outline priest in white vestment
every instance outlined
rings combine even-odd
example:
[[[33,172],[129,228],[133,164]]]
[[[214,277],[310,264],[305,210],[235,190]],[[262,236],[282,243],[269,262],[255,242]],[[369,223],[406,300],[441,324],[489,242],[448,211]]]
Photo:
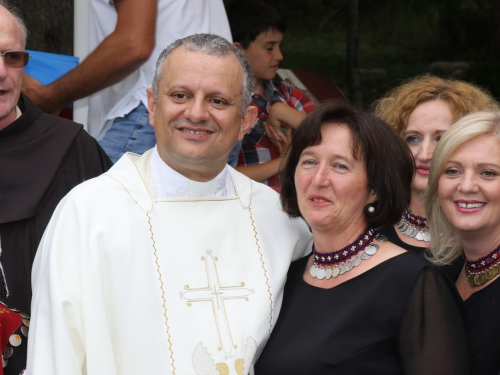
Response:
[[[110,375],[221,374],[252,374],[254,364],[278,318],[286,275],[290,262],[310,251],[310,232],[303,221],[290,219],[281,211],[277,194],[273,190],[246,177],[226,165],[227,158],[237,139],[241,139],[255,120],[256,108],[250,106],[252,73],[243,55],[230,43],[215,35],[200,34],[174,42],[160,56],[152,88],[148,90],[148,108],[157,139],[157,146],[142,156],[125,154],[108,173],[82,184],[70,192],[59,205],[44,235],[33,266],[33,299],[28,358],[28,374],[71,375],[75,374]]]

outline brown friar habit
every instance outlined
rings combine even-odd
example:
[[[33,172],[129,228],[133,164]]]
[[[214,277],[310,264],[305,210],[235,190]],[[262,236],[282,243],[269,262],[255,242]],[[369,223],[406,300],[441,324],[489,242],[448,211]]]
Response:
[[[45,229],[59,201],[74,187],[84,181],[100,175],[111,167],[112,163],[95,139],[86,132],[81,125],[68,120],[44,113],[35,106],[27,97],[21,94],[18,105],[22,112],[22,116],[0,131],[0,236],[2,252],[1,261],[4,268],[9,294],[6,303],[10,307],[29,312],[31,300],[31,267],[39,243]]]

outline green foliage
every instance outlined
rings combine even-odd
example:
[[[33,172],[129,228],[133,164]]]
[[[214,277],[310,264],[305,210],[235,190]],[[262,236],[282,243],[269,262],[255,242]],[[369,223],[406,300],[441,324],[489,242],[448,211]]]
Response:
[[[429,65],[436,61],[460,61],[475,62],[466,72],[453,72],[455,77],[473,82],[490,89],[494,96],[500,97],[500,74],[498,70],[500,55],[500,0],[405,0],[359,0],[359,34],[358,67],[366,69],[383,68],[386,72],[386,76],[362,75],[362,86],[364,106],[368,108],[372,101],[384,94],[387,90],[408,78],[429,72]],[[266,0],[284,15],[288,24],[283,43],[282,49],[285,59],[280,66],[311,71],[335,82],[344,93],[348,94],[346,74],[346,50],[348,18],[347,11],[347,0]],[[443,76],[451,72],[437,72]]]

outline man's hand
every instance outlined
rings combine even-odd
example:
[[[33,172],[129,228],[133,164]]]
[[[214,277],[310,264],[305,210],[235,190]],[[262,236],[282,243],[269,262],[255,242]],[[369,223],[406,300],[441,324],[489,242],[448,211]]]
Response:
[[[46,100],[50,98],[46,94],[46,86],[41,83],[41,82],[25,73],[23,75],[22,92],[39,108],[43,111],[51,114],[58,115],[62,108],[56,108],[50,105],[50,103]]]
[[[26,81],[22,89],[29,98],[41,109],[49,113],[59,112],[66,105],[84,97],[91,95],[124,79],[142,65],[150,56],[154,48],[157,10],[158,0],[114,0],[117,17],[116,29],[104,39],[80,64],[58,79],[45,86],[24,74]]]

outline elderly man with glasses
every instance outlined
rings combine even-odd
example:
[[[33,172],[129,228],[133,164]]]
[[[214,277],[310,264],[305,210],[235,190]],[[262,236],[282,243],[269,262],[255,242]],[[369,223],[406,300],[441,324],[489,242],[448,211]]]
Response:
[[[75,186],[84,181],[97,176],[109,169],[111,162],[95,140],[84,131],[82,126],[71,121],[43,113],[21,92],[23,73],[23,67],[27,65],[30,55],[24,51],[27,32],[22,19],[4,1],[0,0],[0,202],[0,301],[22,311],[29,312],[31,299],[31,266],[42,235],[59,201]]]

